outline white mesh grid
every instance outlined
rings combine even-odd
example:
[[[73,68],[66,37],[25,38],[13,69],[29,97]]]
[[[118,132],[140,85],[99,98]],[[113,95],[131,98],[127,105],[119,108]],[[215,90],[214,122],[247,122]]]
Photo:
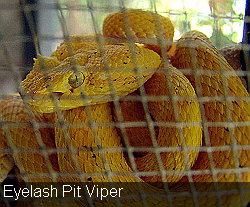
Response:
[[[201,85],[199,76],[207,72],[188,69],[180,70],[185,74],[194,74],[197,87],[197,94],[202,116],[202,124],[206,146],[198,147],[189,147],[185,145],[184,136],[182,131],[182,127],[188,126],[193,123],[180,123],[178,108],[175,103],[184,98],[174,96],[172,90],[170,90],[170,96],[147,96],[143,86],[139,88],[141,96],[128,96],[123,98],[123,100],[136,100],[141,101],[146,115],[146,122],[124,122],[118,96],[115,92],[114,87],[110,80],[110,86],[115,100],[113,104],[116,111],[118,123],[97,123],[92,119],[90,106],[86,106],[86,111],[89,118],[89,123],[82,123],[78,126],[90,126],[93,131],[96,143],[99,147],[91,150],[100,152],[109,181],[112,181],[112,176],[119,173],[111,171],[105,157],[105,152],[111,151],[123,151],[128,153],[129,160],[131,164],[134,175],[139,182],[139,176],[160,174],[163,181],[169,207],[175,206],[172,200],[174,196],[192,195],[195,207],[200,207],[197,196],[201,194],[197,192],[194,185],[192,175],[211,173],[216,182],[218,172],[236,172],[239,184],[241,181],[241,173],[249,171],[249,167],[239,168],[238,149],[250,149],[250,146],[242,146],[236,145],[236,141],[230,129],[230,136],[232,145],[211,147],[208,128],[212,126],[226,126],[233,129],[238,126],[249,126],[250,122],[232,122],[231,117],[231,113],[228,108],[233,100],[245,100],[249,102],[250,98],[242,98],[229,96],[228,85],[226,77],[230,76],[230,72],[226,71],[222,73],[224,90],[226,95],[223,97],[203,97],[201,91]],[[1,41],[4,46],[4,54],[8,65],[0,68],[2,70],[10,70],[16,78],[16,83],[17,87],[22,78],[22,72],[19,66],[14,63],[12,53],[8,48],[7,43],[18,40],[22,42],[33,40],[37,53],[41,53],[40,41],[44,39],[57,41],[69,38],[70,33],[67,27],[64,12],[70,9],[81,11],[88,12],[91,18],[91,22],[87,22],[93,26],[93,30],[97,35],[101,31],[98,25],[97,18],[98,12],[102,12],[109,13],[126,8],[127,2],[121,0],[112,6],[102,8],[99,4],[94,1],[87,1],[74,8],[66,7],[62,2],[58,1],[48,3],[30,4],[26,5],[24,1],[21,1],[23,6],[8,3],[0,4],[0,11],[4,9],[22,9],[27,20],[31,33],[32,39],[26,36],[8,37]],[[50,176],[55,183],[58,174],[65,175],[75,175],[71,173],[58,173],[54,171],[49,158],[50,153],[63,152],[70,152],[74,163],[77,169],[76,176],[80,174],[81,182],[85,182],[84,178],[95,175],[101,175],[101,173],[95,173],[91,174],[82,172],[75,155],[77,151],[70,143],[70,138],[67,131],[67,126],[79,124],[66,123],[54,100],[59,122],[58,125],[61,127],[69,147],[68,149],[47,149],[42,140],[39,128],[44,127],[51,127],[57,125],[53,123],[42,123],[35,121],[34,117],[28,104],[24,104],[29,114],[31,126],[35,134],[36,139],[40,146],[39,151],[44,157],[49,172],[44,174]],[[166,171],[159,153],[168,152],[179,150],[184,152],[186,166],[188,162],[187,152],[198,148],[200,152],[208,152],[211,170]],[[63,37],[53,36],[39,36],[36,31],[36,23],[31,15],[31,11],[36,11],[40,8],[57,10]],[[173,102],[174,112],[177,122],[175,123],[154,121],[150,115],[149,109],[147,103],[151,100],[169,100]],[[100,140],[97,133],[97,127],[103,125],[114,126],[120,128],[126,146],[110,148],[106,149],[101,147]],[[182,146],[178,147],[159,147],[157,143],[155,129],[156,126],[177,127],[179,135],[182,141]],[[134,127],[137,126],[147,126],[150,131],[153,147],[134,147],[130,145],[126,132],[126,127]],[[37,152],[36,150],[24,149],[17,149],[13,143],[7,127],[22,126],[29,125],[25,123],[5,123],[0,115],[1,126],[11,149],[3,149],[2,151],[6,153],[11,153],[17,160],[16,164],[19,168],[21,177],[26,181],[29,176],[40,176],[43,174],[31,175],[27,175],[20,161],[18,161],[18,152],[23,151]],[[203,102],[215,101],[226,101],[228,122],[209,122],[206,120]],[[135,159],[133,153],[142,151],[155,152],[160,171],[140,172],[137,169]],[[191,191],[182,193],[171,193],[165,176],[169,174],[183,174],[187,176],[190,184]],[[233,149],[235,160],[235,169],[216,169],[212,157],[212,152],[227,150]],[[243,20],[243,17],[221,16],[214,13],[208,18],[213,18],[217,28],[219,19],[239,19]],[[222,206],[221,196],[230,192],[222,192],[215,181],[215,192],[210,192],[218,197],[218,206]],[[165,12],[172,16],[184,15],[185,16],[192,15],[202,16],[202,14],[195,14],[179,11],[174,11],[170,10]],[[147,206],[146,196],[140,183],[138,182],[139,196],[142,201],[143,206]],[[164,66],[166,74],[169,74],[167,67],[169,63],[165,52],[162,52]],[[158,12],[155,0],[151,0],[149,3],[151,11]],[[126,11],[124,11],[124,19],[126,32],[129,38],[129,25],[126,16]],[[133,41],[130,37],[128,42],[135,61],[135,54]],[[237,75],[242,76],[248,76],[248,84],[250,75],[249,71],[236,71]],[[99,49],[103,54],[103,39],[97,37],[96,41],[98,42]],[[25,103],[30,97],[25,96],[22,90],[20,92]],[[192,55],[193,66],[197,64],[196,55]],[[93,207],[92,198],[87,197],[89,206]],[[240,184],[239,192],[242,196],[245,190]],[[107,76],[110,77],[108,66],[104,63]],[[121,206],[119,199],[115,198],[115,206]],[[169,88],[173,88],[169,78],[167,78]],[[249,46],[243,44],[243,50],[248,50]],[[191,44],[189,45],[191,55],[194,49]],[[163,44],[164,40],[160,38],[161,47],[164,48]],[[155,15],[156,24],[159,25],[159,21]],[[52,93],[51,95],[52,101],[56,98]],[[86,97],[83,94],[82,98],[85,102]],[[11,206],[6,200],[6,206]],[[69,51],[73,52],[69,45]],[[241,197],[241,204],[244,199]],[[62,206],[66,205],[61,201]],[[77,72],[77,67],[73,67]],[[241,207],[246,207],[242,203]],[[139,82],[141,81],[138,75]],[[3,193],[1,188],[1,195]]]

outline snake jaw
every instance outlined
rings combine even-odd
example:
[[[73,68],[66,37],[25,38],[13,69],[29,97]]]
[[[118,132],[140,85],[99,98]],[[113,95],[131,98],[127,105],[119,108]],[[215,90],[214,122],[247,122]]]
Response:
[[[126,78],[120,76],[120,74],[112,74],[110,78],[103,74],[90,75],[86,75],[85,78],[84,83],[78,87],[75,88],[71,87],[67,81],[64,81],[64,84],[57,85],[53,85],[50,87],[45,88],[35,93],[31,91],[25,93],[29,98],[27,102],[33,110],[43,113],[49,113],[54,112],[57,108],[60,110],[67,110],[72,108],[76,108],[82,106],[98,104],[104,103],[108,102],[113,101],[130,93],[134,91],[151,77],[153,75],[150,73],[142,75],[138,75],[141,76],[138,78],[134,75],[125,75]],[[141,80],[139,83],[139,79]]]
[[[133,75],[124,73],[125,77],[121,77],[120,73],[114,73],[108,78],[106,73],[90,74],[86,74],[86,72],[83,72],[85,79],[82,85],[75,88],[71,87],[65,78],[64,84],[57,85],[46,88],[43,89],[34,93],[31,91],[25,94],[30,97],[27,102],[33,110],[43,113],[49,113],[53,112],[57,109],[62,110],[66,110],[82,106],[98,104],[104,103],[116,100],[120,97],[122,97],[134,91],[153,75],[149,73],[140,76],[141,84],[135,74]],[[66,90],[56,90],[64,88]]]

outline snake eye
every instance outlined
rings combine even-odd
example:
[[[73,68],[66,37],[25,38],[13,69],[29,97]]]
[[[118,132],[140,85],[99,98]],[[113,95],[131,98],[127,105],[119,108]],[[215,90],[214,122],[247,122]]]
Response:
[[[76,88],[83,84],[85,77],[82,72],[74,72],[68,79],[68,83],[69,83],[71,87]]]

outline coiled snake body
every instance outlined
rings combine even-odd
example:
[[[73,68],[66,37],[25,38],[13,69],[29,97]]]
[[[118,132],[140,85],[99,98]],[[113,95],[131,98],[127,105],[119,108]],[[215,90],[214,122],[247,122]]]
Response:
[[[7,123],[17,123],[21,125],[6,126],[0,130],[2,148],[8,148],[10,141],[16,149],[24,148],[37,151],[20,151],[13,156],[15,162],[22,171],[27,173],[26,181],[51,181],[51,170],[59,171],[62,175],[59,180],[65,182],[79,181],[92,182],[102,182],[113,181],[117,183],[141,181],[145,192],[162,194],[166,193],[161,184],[162,179],[169,182],[170,190],[181,192],[186,190],[185,183],[190,179],[184,172],[188,170],[208,170],[204,173],[198,173],[192,176],[195,182],[208,182],[212,181],[225,182],[249,182],[250,151],[246,149],[234,149],[228,148],[216,151],[201,152],[196,148],[202,146],[210,147],[238,145],[248,146],[250,130],[249,122],[250,116],[249,95],[231,67],[219,53],[206,36],[196,31],[186,33],[176,44],[175,52],[171,57],[173,65],[180,69],[193,69],[187,78],[167,61],[162,61],[160,55],[164,56],[173,41],[174,27],[169,19],[150,12],[138,10],[125,10],[125,12],[117,12],[110,15],[105,19],[103,27],[103,36],[110,39],[103,41],[103,46],[99,47],[102,36],[74,36],[64,41],[50,57],[39,56],[35,61],[34,68],[21,84],[20,91],[25,104],[19,96],[11,96],[1,101],[1,118]],[[140,127],[125,127],[126,138],[133,147],[151,147],[156,145],[166,151],[158,153],[154,151],[140,153],[134,160],[128,160],[120,149],[122,145],[123,128],[117,130],[113,124],[114,119],[120,121],[121,117],[125,123],[132,121],[146,121],[150,125]],[[236,193],[220,197],[223,206],[245,205],[249,198],[249,194],[244,194],[243,199]],[[170,198],[174,206],[194,206],[194,200],[189,196]],[[217,196],[203,195],[197,198],[200,206],[214,206],[218,204]],[[148,206],[168,206],[169,198],[163,196],[154,198],[150,197],[146,198]],[[13,166],[11,155],[2,152],[2,174],[6,175]],[[141,99],[125,100],[127,93],[136,98],[144,89],[138,89],[142,84],[148,97],[163,97],[163,99],[147,99],[147,108]],[[140,199],[121,200],[121,205],[143,206]],[[57,153],[48,154],[40,152],[40,146],[58,149]],[[136,170],[150,173],[136,179],[132,167],[135,162]],[[66,202],[68,206],[88,205],[80,201]],[[96,206],[112,206],[110,202],[94,201]],[[126,194],[139,193],[137,188],[125,188]],[[143,46],[125,41],[127,37],[136,42],[143,43]],[[159,46],[155,39],[160,37],[163,47]],[[205,100],[200,105],[196,93]],[[170,173],[161,176],[160,169]],[[150,119],[160,124],[151,126]],[[120,38],[120,43],[114,43],[114,38]],[[156,182],[157,187],[146,182]],[[112,109],[111,101],[116,101]],[[101,149],[110,149],[107,153]],[[32,113],[28,111],[27,107],[32,109]],[[238,173],[235,169],[243,170]],[[155,141],[150,138],[155,136]],[[9,135],[10,140],[5,138]],[[203,134],[201,124],[203,123]]]

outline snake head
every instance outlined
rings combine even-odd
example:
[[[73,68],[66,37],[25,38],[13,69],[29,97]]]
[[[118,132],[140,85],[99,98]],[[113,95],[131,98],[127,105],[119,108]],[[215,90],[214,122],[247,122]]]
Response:
[[[104,103],[115,100],[136,90],[150,78],[159,66],[161,62],[161,58],[158,54],[151,50],[133,45],[132,49],[127,44],[120,44],[116,45],[106,45],[99,49],[85,50],[82,48],[75,52],[73,56],[69,56],[60,62],[56,57],[47,57],[39,56],[34,65],[33,69],[21,83],[20,90],[27,103],[36,111],[44,113],[49,113],[58,110],[66,110],[83,106]]]

